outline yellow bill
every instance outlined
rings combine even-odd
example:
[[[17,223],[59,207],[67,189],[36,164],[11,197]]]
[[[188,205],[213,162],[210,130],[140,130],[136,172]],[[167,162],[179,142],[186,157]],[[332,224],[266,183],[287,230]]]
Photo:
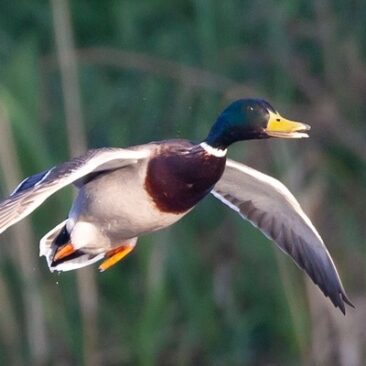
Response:
[[[304,132],[310,130],[311,127],[309,125],[299,122],[292,121],[284,118],[277,112],[268,111],[270,115],[267,126],[264,131],[271,137],[287,138],[305,138],[309,137],[308,133]]]

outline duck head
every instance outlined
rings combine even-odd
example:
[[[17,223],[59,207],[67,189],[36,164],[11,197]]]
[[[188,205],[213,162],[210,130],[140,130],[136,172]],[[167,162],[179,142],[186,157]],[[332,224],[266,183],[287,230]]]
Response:
[[[309,125],[302,123],[288,120],[283,117],[267,102],[261,99],[240,99],[231,104],[221,113],[210,131],[208,136],[205,141],[209,145],[215,148],[221,149],[225,149],[231,144],[237,141],[255,139],[261,139],[273,137],[282,138],[303,138],[308,137],[307,131],[311,128]]]

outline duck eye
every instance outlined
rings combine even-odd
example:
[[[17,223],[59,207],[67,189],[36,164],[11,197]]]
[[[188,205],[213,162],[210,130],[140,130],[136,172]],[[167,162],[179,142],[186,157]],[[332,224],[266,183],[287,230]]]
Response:
[[[280,122],[280,118],[276,118],[276,121],[279,122]]]
[[[254,111],[254,108],[251,106],[250,105],[247,109],[249,110],[247,111]]]

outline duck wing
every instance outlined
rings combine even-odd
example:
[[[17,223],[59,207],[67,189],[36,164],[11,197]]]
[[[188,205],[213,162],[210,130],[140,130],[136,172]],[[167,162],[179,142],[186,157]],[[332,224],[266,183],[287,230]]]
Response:
[[[149,149],[131,150],[116,148],[102,148],[88,151],[85,155],[78,157],[47,170],[24,179],[9,196],[0,202],[0,234],[7,229],[7,228],[21,220],[32,212],[46,200],[50,196],[62,188],[86,177],[90,174],[115,169],[134,164],[150,155]]]
[[[345,303],[353,307],[344,290],[341,281],[331,257],[319,234],[300,206],[297,200],[283,184],[277,180],[256,170],[228,158],[223,176],[211,191],[212,194],[262,231],[269,239],[273,240],[282,251],[291,256],[295,263],[307,273],[313,281],[332,302],[336,306],[345,314]]]

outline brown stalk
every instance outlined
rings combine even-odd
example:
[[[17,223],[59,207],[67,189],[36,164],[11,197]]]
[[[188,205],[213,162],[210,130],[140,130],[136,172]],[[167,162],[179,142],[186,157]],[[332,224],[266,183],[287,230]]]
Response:
[[[76,58],[75,54],[70,12],[67,0],[51,0],[54,23],[54,28],[58,61],[60,69],[63,94],[65,115],[70,155],[74,156],[82,154],[87,149],[86,138],[83,122],[81,96],[80,88],[78,78],[78,71]],[[98,292],[96,283],[94,270],[90,268],[86,268],[76,272],[79,299],[83,330],[83,354],[85,365],[98,365],[97,353],[98,337],[98,327],[97,323],[98,315]]]
[[[45,364],[48,358],[48,353],[49,347],[46,334],[46,322],[44,316],[44,311],[39,283],[39,273],[35,247],[34,246],[35,241],[29,220],[26,219],[17,225],[16,230],[10,230],[12,245],[16,265],[19,269],[23,290],[24,316],[26,323],[27,338],[30,352],[30,359],[32,364],[40,365]],[[4,106],[0,105],[0,165],[4,175],[5,185],[9,191],[15,187],[20,180],[21,176],[19,163],[9,120],[5,110]],[[19,331],[18,326],[14,326],[14,329],[9,333],[9,337],[15,338]],[[8,322],[14,321],[14,316],[10,312]]]

